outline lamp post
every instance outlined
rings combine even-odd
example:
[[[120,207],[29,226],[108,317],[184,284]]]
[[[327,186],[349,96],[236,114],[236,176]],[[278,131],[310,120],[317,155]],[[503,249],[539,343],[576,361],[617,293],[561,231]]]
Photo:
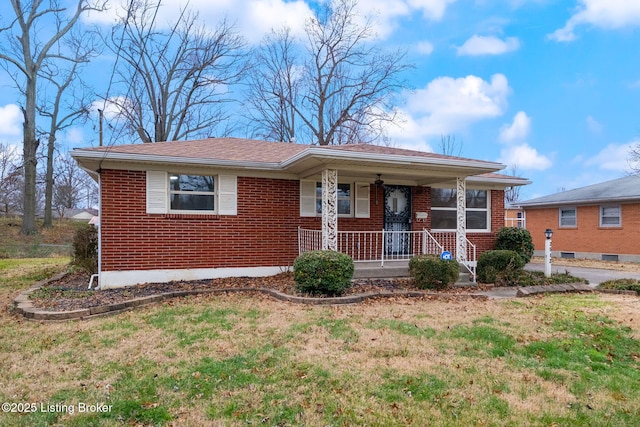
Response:
[[[551,248],[553,231],[551,229],[547,228],[544,233],[546,238],[545,241],[545,277],[551,277]]]

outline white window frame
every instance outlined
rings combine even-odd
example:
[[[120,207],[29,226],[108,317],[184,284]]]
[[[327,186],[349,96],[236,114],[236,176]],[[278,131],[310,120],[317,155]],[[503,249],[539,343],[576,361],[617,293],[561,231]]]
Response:
[[[473,229],[467,228],[466,231],[471,232],[490,232],[492,224],[491,223],[491,190],[487,189],[466,189],[466,191],[485,191],[487,195],[487,208],[471,208],[465,207],[465,220],[466,218],[466,212],[470,212],[474,211],[481,212],[486,212],[486,221],[487,227],[484,229]],[[431,211],[452,211],[457,213],[457,207],[437,207],[431,206]],[[455,227],[454,229],[442,229],[432,228],[433,231],[456,231]],[[432,190],[437,189],[441,189],[452,190],[456,191],[456,189],[441,187],[432,187]]]
[[[349,200],[349,214],[344,214],[338,213],[339,217],[354,217],[354,184],[352,183],[338,182],[338,186],[341,185],[349,185],[349,198],[342,197],[338,196],[338,200]],[[322,182],[316,180],[315,195],[316,207],[315,211],[317,216],[322,216],[321,210],[319,213],[317,208],[319,200],[320,206],[322,206],[322,193],[318,194],[317,189],[322,186]],[[338,207],[335,208],[338,209]]]
[[[338,183],[350,185],[350,214],[339,214],[339,217],[362,218],[370,218],[370,184],[363,182],[343,182]],[[320,217],[322,214],[317,212],[317,205],[319,198],[317,191],[318,182],[315,180],[300,180],[300,217]]]
[[[169,194],[168,195],[168,207],[170,213],[189,214],[217,214],[219,209],[218,208],[219,200],[218,195],[219,179],[218,175],[202,175],[198,174],[176,173],[169,172],[167,175],[168,179]],[[196,210],[174,209],[171,208],[171,196],[175,194],[200,195],[206,195],[213,196],[214,210]],[[191,191],[173,190],[171,185],[172,177],[177,175],[194,176],[201,176],[212,177],[214,180],[214,191]]]
[[[172,175],[178,175],[181,173],[169,173],[165,171],[160,171],[146,170],[146,212],[149,214],[168,214],[207,215],[215,215],[236,216],[238,211],[237,207],[238,201],[238,177],[235,175],[213,174],[202,175],[194,174],[182,173],[182,175],[204,176],[210,176],[214,177],[215,187],[214,192],[185,192],[191,194],[213,194],[214,198],[214,210],[188,210],[170,209],[170,198],[171,194],[178,194],[184,192],[170,190],[170,179]]]
[[[573,206],[565,206],[567,207],[562,207],[558,208],[558,224],[559,228],[577,228],[577,223],[578,219],[577,214],[577,207]],[[565,224],[563,223],[563,219],[570,218],[572,217],[563,217],[563,212],[567,211],[571,211],[572,209],[574,213],[573,217],[574,221],[574,224]]]
[[[600,227],[607,228],[613,228],[622,226],[622,212],[621,205],[601,205],[599,208],[599,219]],[[611,216],[613,215],[606,216],[613,218],[617,217],[619,223],[615,224],[604,224],[603,219],[605,216],[603,211],[607,208],[617,208],[618,212],[617,216]]]

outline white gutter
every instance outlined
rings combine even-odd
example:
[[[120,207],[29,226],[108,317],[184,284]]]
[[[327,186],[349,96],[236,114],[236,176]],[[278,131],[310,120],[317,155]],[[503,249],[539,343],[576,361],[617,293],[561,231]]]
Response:
[[[76,159],[80,159],[102,161],[119,161],[139,163],[159,163],[163,164],[176,163],[192,165],[213,166],[218,166],[242,169],[250,169],[277,170],[281,169],[280,163],[274,162],[253,162],[233,160],[210,159],[183,157],[173,157],[161,155],[136,154],[100,151],[84,151],[80,149],[75,149],[69,154]]]
[[[502,178],[492,177],[486,177],[475,175],[477,176],[471,176],[467,178],[467,182],[476,183],[474,182],[481,183],[492,183],[501,184],[505,185],[512,186],[528,185],[532,183],[532,181],[525,179]]]
[[[384,154],[359,152],[344,150],[332,150],[329,148],[311,147],[299,153],[298,153],[281,163],[282,167],[288,167],[299,161],[303,160],[307,157],[312,157],[337,160],[365,160],[399,164],[414,164],[435,165],[464,167],[489,169],[493,171],[504,169],[506,166],[499,163],[473,160],[448,159],[394,154]]]
[[[530,203],[524,202],[519,202],[519,206],[524,207],[549,207],[562,206],[585,205],[599,204],[622,203],[626,203],[635,202],[639,200],[638,196],[633,196],[629,197],[608,198],[588,199],[564,200],[559,201],[539,202]]]
[[[84,151],[78,148],[70,152],[71,156],[77,159],[104,161],[104,160],[143,163],[159,163],[163,164],[176,163],[195,165],[225,167],[256,170],[285,170],[292,166],[296,163],[310,157],[332,160],[352,160],[373,161],[382,163],[402,165],[433,165],[449,167],[462,167],[480,169],[485,169],[492,172],[504,169],[506,166],[499,163],[483,161],[437,158],[392,154],[367,153],[342,150],[334,150],[317,147],[310,147],[281,162],[263,162],[236,160],[208,159],[187,157],[173,157],[161,155],[137,154],[101,151]]]

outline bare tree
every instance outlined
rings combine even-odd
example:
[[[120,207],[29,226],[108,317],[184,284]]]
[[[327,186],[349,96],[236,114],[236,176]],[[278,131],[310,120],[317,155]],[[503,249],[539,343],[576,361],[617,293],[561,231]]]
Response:
[[[520,199],[521,194],[521,186],[512,186],[506,188],[504,194],[504,199],[506,204],[513,204],[517,203]],[[509,169],[509,174],[514,177],[521,177],[520,173],[519,173],[517,164],[512,164]]]
[[[44,212],[43,227],[48,228],[52,227],[52,205],[54,181],[53,168],[55,152],[55,146],[58,132],[79,122],[83,122],[88,119],[91,101],[87,98],[88,90],[79,75],[79,68],[97,54],[98,50],[95,45],[94,38],[91,34],[86,33],[81,35],[76,34],[69,40],[68,47],[71,54],[68,68],[62,68],[54,63],[43,66],[40,73],[41,77],[47,80],[55,90],[53,97],[46,93],[41,98],[38,107],[39,114],[49,120],[49,126],[47,131],[43,133],[47,139]],[[65,104],[64,99],[69,99]]]
[[[217,131],[224,134],[226,130],[219,130],[228,118],[228,112],[222,105],[231,101],[228,88],[238,82],[245,70],[242,40],[226,21],[221,22],[213,33],[198,22],[197,15],[183,11],[171,29],[166,31],[160,30],[155,23],[155,12],[159,5],[147,0],[134,5],[112,33],[110,47],[123,60],[118,71],[123,83],[128,89],[127,95],[106,100],[115,103],[126,129],[133,134],[137,134],[142,142],[155,142],[209,136]]]
[[[463,141],[456,141],[455,135],[449,134],[447,135],[441,135],[441,140],[439,144],[438,151],[439,153],[450,156],[461,156],[463,149]]]
[[[637,143],[630,149],[628,162],[632,174],[640,174],[640,143]]]
[[[69,33],[83,13],[90,10],[99,10],[103,8],[92,0],[76,0],[73,11],[69,11],[56,0],[30,0],[25,3],[21,0],[9,0],[16,17],[6,26],[0,27],[0,32],[6,36],[0,59],[24,95],[24,104],[22,108],[24,118],[23,131],[23,158],[24,180],[23,222],[21,234],[33,234],[37,232],[35,224],[36,204],[36,178],[37,160],[36,155],[39,144],[36,134],[36,108],[39,72],[48,61],[70,59],[51,49]],[[9,65],[17,71],[12,73],[9,69]]]
[[[59,158],[56,163],[56,171],[55,184],[53,190],[53,204],[60,218],[64,217],[66,211],[72,209],[80,207],[87,201],[86,207],[90,207],[89,200],[93,197],[91,193],[95,193],[95,182],[91,179],[87,173],[80,169],[75,161],[70,156]]]
[[[306,37],[301,43],[303,47],[297,64],[291,63],[299,56],[292,54],[294,49],[290,35],[285,31],[275,33],[270,44],[261,49],[261,56],[268,57],[260,71],[262,80],[283,82],[287,86],[282,90],[271,90],[266,97],[252,103],[263,101],[271,115],[261,120],[265,125],[262,132],[266,134],[278,134],[278,129],[292,127],[297,140],[301,139],[296,134],[304,137],[304,142],[322,145],[375,141],[382,136],[383,124],[395,120],[393,96],[407,85],[401,74],[412,67],[404,63],[405,52],[386,52],[373,43],[372,21],[370,17],[357,16],[357,2],[353,0],[339,0],[323,3],[317,17],[310,19],[305,26]],[[284,112],[282,122],[273,124],[278,115],[272,112]],[[259,92],[261,87],[253,87],[252,93]],[[254,112],[260,114],[260,108]]]
[[[297,63],[296,45],[289,28],[284,28],[279,31],[273,31],[265,37],[262,44],[252,55],[253,59],[252,70],[248,76],[248,88],[247,103],[250,108],[246,112],[251,124],[253,136],[268,140],[294,142],[297,134],[296,123],[296,113],[292,105],[299,103],[300,69]]]
[[[22,184],[23,174],[19,153],[17,149],[8,144],[0,144],[0,215],[4,216],[8,216],[20,210],[21,206],[21,199],[23,183]]]

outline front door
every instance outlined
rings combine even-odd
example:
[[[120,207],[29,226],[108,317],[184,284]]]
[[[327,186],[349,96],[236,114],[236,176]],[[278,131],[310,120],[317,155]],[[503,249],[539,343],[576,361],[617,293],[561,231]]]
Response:
[[[408,255],[411,247],[410,234],[401,232],[411,230],[411,187],[405,186],[391,186],[387,185],[384,190],[385,196],[384,230],[394,232],[386,234],[385,246],[387,255]]]

